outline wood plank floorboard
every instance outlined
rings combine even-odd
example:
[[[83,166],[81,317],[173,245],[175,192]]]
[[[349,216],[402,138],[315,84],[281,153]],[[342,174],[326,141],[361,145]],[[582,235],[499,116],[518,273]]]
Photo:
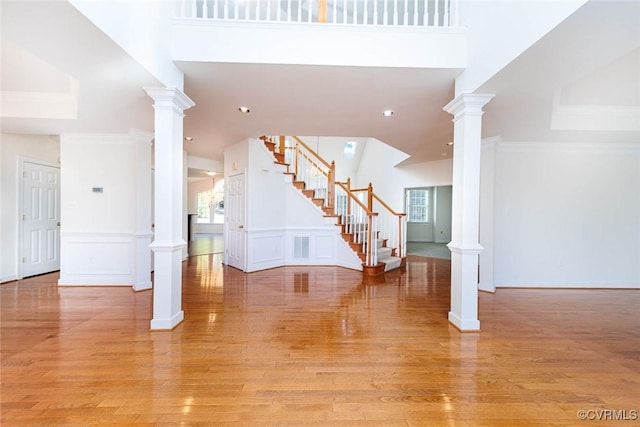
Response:
[[[1,425],[12,426],[202,425],[245,426],[640,426],[640,290],[567,290],[499,289],[495,294],[479,293],[480,333],[461,333],[448,323],[450,267],[449,260],[409,256],[406,272],[393,271],[378,278],[365,278],[358,272],[334,267],[288,267],[247,274],[221,264],[221,254],[191,257],[184,264],[183,308],[186,320],[171,332],[149,332],[153,291],[135,292],[126,287],[57,287],[58,274],[45,275],[0,285]],[[587,411],[588,420],[579,419],[579,410]]]

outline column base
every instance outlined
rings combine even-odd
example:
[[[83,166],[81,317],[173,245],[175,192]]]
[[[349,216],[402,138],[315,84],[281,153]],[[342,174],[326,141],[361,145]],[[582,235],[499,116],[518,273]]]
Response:
[[[155,318],[151,320],[150,325],[150,329],[153,331],[169,331],[173,329],[184,320],[184,312],[180,311],[170,318],[166,319],[158,318],[160,319]]]
[[[151,251],[150,246],[153,233],[149,232],[139,232],[134,234],[135,242],[135,269],[134,282],[132,287],[135,292],[147,290],[152,288],[151,273]]]
[[[479,320],[475,319],[462,319],[456,315],[452,312],[448,312],[448,318],[449,322],[455,327],[462,332],[476,332],[480,331],[480,324]]]
[[[492,283],[479,283],[478,286],[478,290],[481,291],[491,293],[495,293],[496,289],[494,284]]]
[[[142,282],[136,283],[135,282],[132,288],[134,292],[138,292],[152,289],[153,285],[154,284],[150,281],[146,282]]]

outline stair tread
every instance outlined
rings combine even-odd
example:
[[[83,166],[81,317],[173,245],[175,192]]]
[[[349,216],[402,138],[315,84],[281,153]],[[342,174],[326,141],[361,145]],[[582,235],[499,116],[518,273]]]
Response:
[[[388,271],[401,267],[402,263],[402,259],[398,257],[393,257],[394,256],[378,261],[385,264],[384,271]]]
[[[379,247],[377,252],[378,254],[378,258],[379,260],[383,260],[391,257],[392,253],[392,249],[390,248],[383,247]]]

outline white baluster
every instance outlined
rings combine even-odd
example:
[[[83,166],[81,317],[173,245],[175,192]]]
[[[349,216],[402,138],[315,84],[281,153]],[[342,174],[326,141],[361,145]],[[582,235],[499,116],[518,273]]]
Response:
[[[333,3],[333,18],[331,22],[332,23],[337,23],[337,0],[334,0]]]
[[[267,3],[266,15],[266,19],[267,21],[271,21],[271,0],[268,0]]]
[[[408,5],[409,1],[407,0],[405,0],[403,3],[404,10],[403,19],[403,25],[408,25],[408,15],[409,17],[408,10]]]
[[[429,12],[428,14],[429,8],[429,0],[424,0],[424,7],[423,24],[425,27],[429,26]]]
[[[387,1],[389,0],[384,0],[384,4],[383,21],[383,25],[388,25],[388,6]]]
[[[191,9],[191,18],[197,18],[197,0],[192,0]]]
[[[256,2],[256,7],[255,20],[257,21],[261,20],[260,11],[260,1]]]
[[[418,0],[415,0],[414,3],[414,8],[413,21],[413,25],[416,26],[418,25]]]
[[[251,3],[247,1],[245,4],[245,17],[244,15],[245,20],[250,20],[251,15],[250,14],[249,3]]]
[[[298,2],[298,6],[297,21],[295,22],[302,22],[302,1],[300,0]]]
[[[357,11],[357,1],[359,0],[353,0],[353,24],[358,24]]]
[[[208,2],[207,0],[203,0],[202,7],[202,18],[207,19],[208,17]]]
[[[308,13],[307,22],[310,23],[312,22],[312,13],[313,5],[312,0],[309,0],[308,3]]]
[[[441,26],[439,24],[439,4],[438,0],[435,0],[434,5],[435,5],[434,10],[434,14],[433,23],[435,27]]]
[[[292,8],[291,4],[291,0],[288,0],[287,13],[287,22],[291,22],[291,17],[292,13],[291,12]]]
[[[450,26],[449,19],[449,12],[450,4],[449,0],[444,0],[444,11],[443,22],[443,26]]]
[[[373,19],[373,23],[374,25],[378,25],[378,1],[374,1],[374,6]]]
[[[212,17],[213,19],[217,19],[218,17],[218,0],[214,0],[213,5]]]
[[[363,24],[366,25],[367,25],[369,20],[368,11],[368,3],[370,3],[366,0],[364,1],[363,20]]]
[[[182,0],[181,3],[181,7],[180,16],[184,18],[186,17],[186,14],[187,0]]]
[[[393,19],[393,25],[397,25],[398,23],[398,0],[394,0],[394,4]]]
[[[225,0],[224,7],[224,13],[223,15],[225,20],[229,18],[229,6],[228,1],[230,0]]]
[[[239,6],[237,2],[236,2],[234,6],[234,15],[233,19],[239,19]]]
[[[276,20],[279,22],[281,19],[281,9],[280,1],[278,0],[278,3],[276,7],[277,8],[276,15]]]
[[[347,6],[347,0],[344,0],[343,15],[343,23],[346,24],[347,22],[348,9]]]

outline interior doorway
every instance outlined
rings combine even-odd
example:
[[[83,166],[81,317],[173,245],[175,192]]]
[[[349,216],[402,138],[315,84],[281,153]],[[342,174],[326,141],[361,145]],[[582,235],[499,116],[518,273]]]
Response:
[[[414,242],[450,243],[451,238],[452,196],[452,186],[442,186],[418,187],[405,189],[405,206],[407,214],[407,242]]]

